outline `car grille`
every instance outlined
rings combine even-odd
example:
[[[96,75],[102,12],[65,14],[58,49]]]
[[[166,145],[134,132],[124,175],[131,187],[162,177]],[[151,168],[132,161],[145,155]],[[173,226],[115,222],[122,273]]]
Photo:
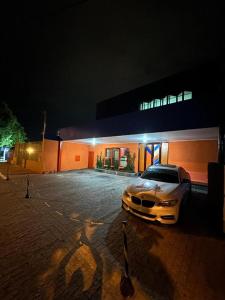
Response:
[[[153,207],[155,203],[154,201],[142,200],[140,198],[133,196],[132,195],[131,200],[132,202],[137,205],[142,205],[144,207],[151,208]]]
[[[141,204],[141,199],[138,198],[134,196],[133,197],[132,195],[131,200],[134,204],[139,205]]]
[[[154,206],[155,202],[154,201],[142,200],[142,206],[145,207],[152,208]]]

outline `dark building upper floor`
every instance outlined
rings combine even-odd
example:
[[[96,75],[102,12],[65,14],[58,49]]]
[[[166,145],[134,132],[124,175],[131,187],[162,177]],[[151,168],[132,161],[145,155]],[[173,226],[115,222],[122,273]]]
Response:
[[[220,106],[222,99],[224,90],[224,77],[218,64],[209,64],[190,70],[180,73],[171,76],[149,84],[109,99],[97,103],[96,110],[96,118],[97,120],[143,110],[152,109],[157,107],[176,103],[178,104],[182,102],[182,101],[193,100],[203,107],[209,105],[215,105]]]
[[[224,78],[222,73],[217,66],[208,65],[195,70],[184,72],[156,82],[143,87],[102,102],[98,103],[97,108],[97,120],[93,122],[82,124],[84,126],[64,128],[60,130],[60,137],[65,140],[80,139],[94,137],[114,136],[167,131],[214,127],[224,126],[225,121],[223,105],[225,88],[224,87]]]

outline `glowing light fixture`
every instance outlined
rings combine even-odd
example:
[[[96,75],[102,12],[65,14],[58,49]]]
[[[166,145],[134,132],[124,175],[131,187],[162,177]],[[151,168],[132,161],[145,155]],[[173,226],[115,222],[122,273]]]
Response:
[[[147,138],[145,134],[144,133],[143,139],[143,143],[146,143],[147,142]]]
[[[96,139],[94,137],[92,140],[92,145],[95,145],[96,143]]]
[[[26,150],[29,155],[33,153],[34,151],[35,150],[31,147],[28,147]]]

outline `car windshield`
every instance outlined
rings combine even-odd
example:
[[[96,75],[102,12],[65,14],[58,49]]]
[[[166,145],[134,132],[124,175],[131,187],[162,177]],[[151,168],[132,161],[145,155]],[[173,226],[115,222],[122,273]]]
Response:
[[[178,173],[176,170],[157,168],[149,168],[142,174],[141,178],[150,180],[154,180],[163,182],[174,183],[179,183]]]

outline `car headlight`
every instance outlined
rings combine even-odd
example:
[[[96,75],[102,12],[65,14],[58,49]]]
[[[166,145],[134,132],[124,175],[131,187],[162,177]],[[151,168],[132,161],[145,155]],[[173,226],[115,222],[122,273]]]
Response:
[[[176,205],[178,201],[179,200],[176,199],[172,200],[162,201],[158,203],[157,202],[157,206],[164,207],[172,207]]]
[[[126,189],[123,194],[124,196],[129,197],[129,195]]]

